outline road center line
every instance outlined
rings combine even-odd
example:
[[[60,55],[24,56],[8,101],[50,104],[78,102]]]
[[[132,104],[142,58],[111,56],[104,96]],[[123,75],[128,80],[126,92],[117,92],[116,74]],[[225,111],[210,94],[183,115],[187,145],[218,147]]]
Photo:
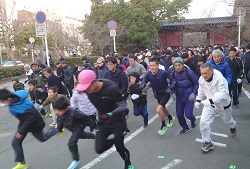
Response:
[[[214,146],[215,145],[221,147],[226,148],[226,144],[221,143],[217,142],[212,142]],[[196,141],[197,142],[204,143],[204,141],[202,139],[196,138],[195,142]]]
[[[180,164],[183,160],[177,159],[175,159],[169,163],[164,167],[161,169],[171,169]]]
[[[113,147],[103,153],[99,156],[82,167],[79,169],[89,169],[97,164],[103,160],[117,150],[116,149],[113,145]],[[134,132],[132,134],[125,138],[124,142],[126,143],[133,139],[136,136],[142,132],[145,128],[143,126],[141,127]],[[149,126],[154,121],[160,116],[157,114],[151,118],[148,122]],[[171,104],[172,100],[171,98],[167,104],[166,103],[166,107],[167,107]],[[168,169],[167,167],[166,169]]]

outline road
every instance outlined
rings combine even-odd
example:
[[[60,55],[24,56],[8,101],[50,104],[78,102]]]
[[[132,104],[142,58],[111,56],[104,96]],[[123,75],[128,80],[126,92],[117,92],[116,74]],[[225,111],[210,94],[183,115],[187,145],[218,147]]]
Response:
[[[238,169],[245,169],[249,168],[250,145],[249,147],[250,138],[249,122],[250,120],[249,105],[249,94],[246,90],[247,96],[244,92],[240,100],[239,108],[233,110],[233,116],[237,123],[237,134],[235,138],[231,138],[228,126],[224,124],[220,117],[216,117],[212,125],[212,140],[214,141],[215,149],[209,153],[205,154],[200,151],[202,144],[200,141],[201,137],[198,125],[187,134],[179,135],[180,128],[177,119],[172,128],[168,129],[165,135],[159,136],[157,133],[161,124],[155,112],[156,105],[156,101],[153,97],[151,90],[149,90],[148,101],[148,107],[150,123],[148,128],[143,129],[143,117],[135,117],[131,112],[128,121],[128,126],[131,132],[126,136],[127,148],[130,150],[132,163],[136,169],[224,169],[228,169],[231,165]],[[66,130],[65,136],[56,135],[45,143],[41,143],[29,133],[23,144],[26,159],[29,164],[29,169],[63,169],[68,167],[72,160],[71,155],[67,146],[67,142],[70,136],[70,132]],[[124,169],[124,164],[117,152],[112,148],[101,155],[96,154],[94,150],[94,140],[79,140],[78,144],[79,148],[81,163],[78,169]],[[6,107],[0,107],[0,159],[1,169],[10,169],[15,165],[14,160],[14,154],[11,145],[11,140],[14,135],[18,121],[9,113]],[[175,102],[171,101],[167,106],[171,114],[175,115]],[[199,118],[202,108],[193,110],[197,120],[197,124],[199,124]],[[46,129],[48,129],[48,124],[52,122],[51,118],[45,119],[46,124]],[[128,101],[128,105],[131,111],[132,107],[131,101]]]

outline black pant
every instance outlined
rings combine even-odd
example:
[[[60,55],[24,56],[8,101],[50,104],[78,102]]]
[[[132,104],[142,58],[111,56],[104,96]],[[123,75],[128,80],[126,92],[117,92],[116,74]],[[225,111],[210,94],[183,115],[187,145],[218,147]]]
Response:
[[[240,95],[242,91],[242,82],[238,84],[238,94]]]
[[[92,114],[94,115],[90,115],[91,118],[94,123],[92,124],[94,125],[89,126],[90,128],[91,133],[94,129],[97,129],[97,123],[96,114]]]
[[[236,82],[232,82],[230,86],[229,87],[229,91],[230,95],[233,100],[233,105],[238,105],[239,101],[238,103],[238,83]]]
[[[250,83],[250,77],[248,77],[248,73],[250,69],[250,67],[245,65],[244,69],[244,73],[246,77],[248,83]]]
[[[69,97],[72,97],[72,91],[74,87],[74,82],[73,81],[71,82],[65,82],[65,86],[68,91],[69,95]]]
[[[95,139],[95,134],[89,132],[85,132],[84,129],[80,128],[74,130],[73,129],[72,134],[68,142],[68,146],[73,158],[73,160],[79,161],[79,158],[78,147],[77,143],[79,139]]]
[[[27,134],[28,133],[24,134],[23,134],[22,138],[18,139],[15,135],[12,141],[12,145],[15,155],[15,162],[25,162],[24,154],[23,150],[22,143],[25,138]],[[31,132],[33,136],[39,140],[39,141],[44,142],[46,141],[58,132],[57,129],[53,128],[51,128],[45,133],[43,133],[43,130],[36,130]]]
[[[125,148],[124,143],[124,138],[123,129],[119,127],[115,128],[113,128],[99,127],[99,129],[96,134],[96,145],[95,143],[96,151],[99,155],[100,154],[109,149],[114,143],[116,148],[116,149],[119,154],[124,161],[126,166],[131,164],[130,159],[130,154],[128,150],[128,149]],[[106,139],[112,134],[114,134],[114,138],[110,139]]]

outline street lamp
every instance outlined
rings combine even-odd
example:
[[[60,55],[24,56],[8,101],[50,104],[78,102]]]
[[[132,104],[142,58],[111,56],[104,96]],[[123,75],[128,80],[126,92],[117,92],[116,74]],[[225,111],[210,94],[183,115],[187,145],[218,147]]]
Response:
[[[236,11],[236,15],[238,16],[238,46],[240,49],[241,41],[240,42],[241,35],[241,25],[244,25],[244,16],[246,15],[246,11],[245,8],[241,7],[238,7]]]

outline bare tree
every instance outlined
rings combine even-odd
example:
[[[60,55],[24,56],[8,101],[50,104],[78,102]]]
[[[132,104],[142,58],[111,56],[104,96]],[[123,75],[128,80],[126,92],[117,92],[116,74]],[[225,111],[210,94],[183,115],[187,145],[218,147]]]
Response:
[[[102,25],[95,23],[91,22],[93,23],[88,23],[87,27],[84,28],[82,32],[84,35],[84,37],[90,41],[93,48],[93,52],[103,55],[104,53],[105,48],[108,48],[112,46],[113,39],[110,35],[110,31],[107,29],[107,25],[106,24]],[[118,26],[116,33],[117,31],[116,37],[119,37],[125,34],[125,26],[121,25]]]
[[[16,58],[14,55],[15,48],[14,43],[14,37],[20,33],[25,27],[29,25],[29,23],[26,23],[25,20],[17,20],[16,5],[16,1],[14,0],[11,0],[7,1],[1,1],[0,6],[0,24],[1,28],[0,41],[1,41],[3,46],[7,49],[7,52],[14,64],[15,66],[16,64]],[[24,16],[23,16],[23,18],[28,18]]]

